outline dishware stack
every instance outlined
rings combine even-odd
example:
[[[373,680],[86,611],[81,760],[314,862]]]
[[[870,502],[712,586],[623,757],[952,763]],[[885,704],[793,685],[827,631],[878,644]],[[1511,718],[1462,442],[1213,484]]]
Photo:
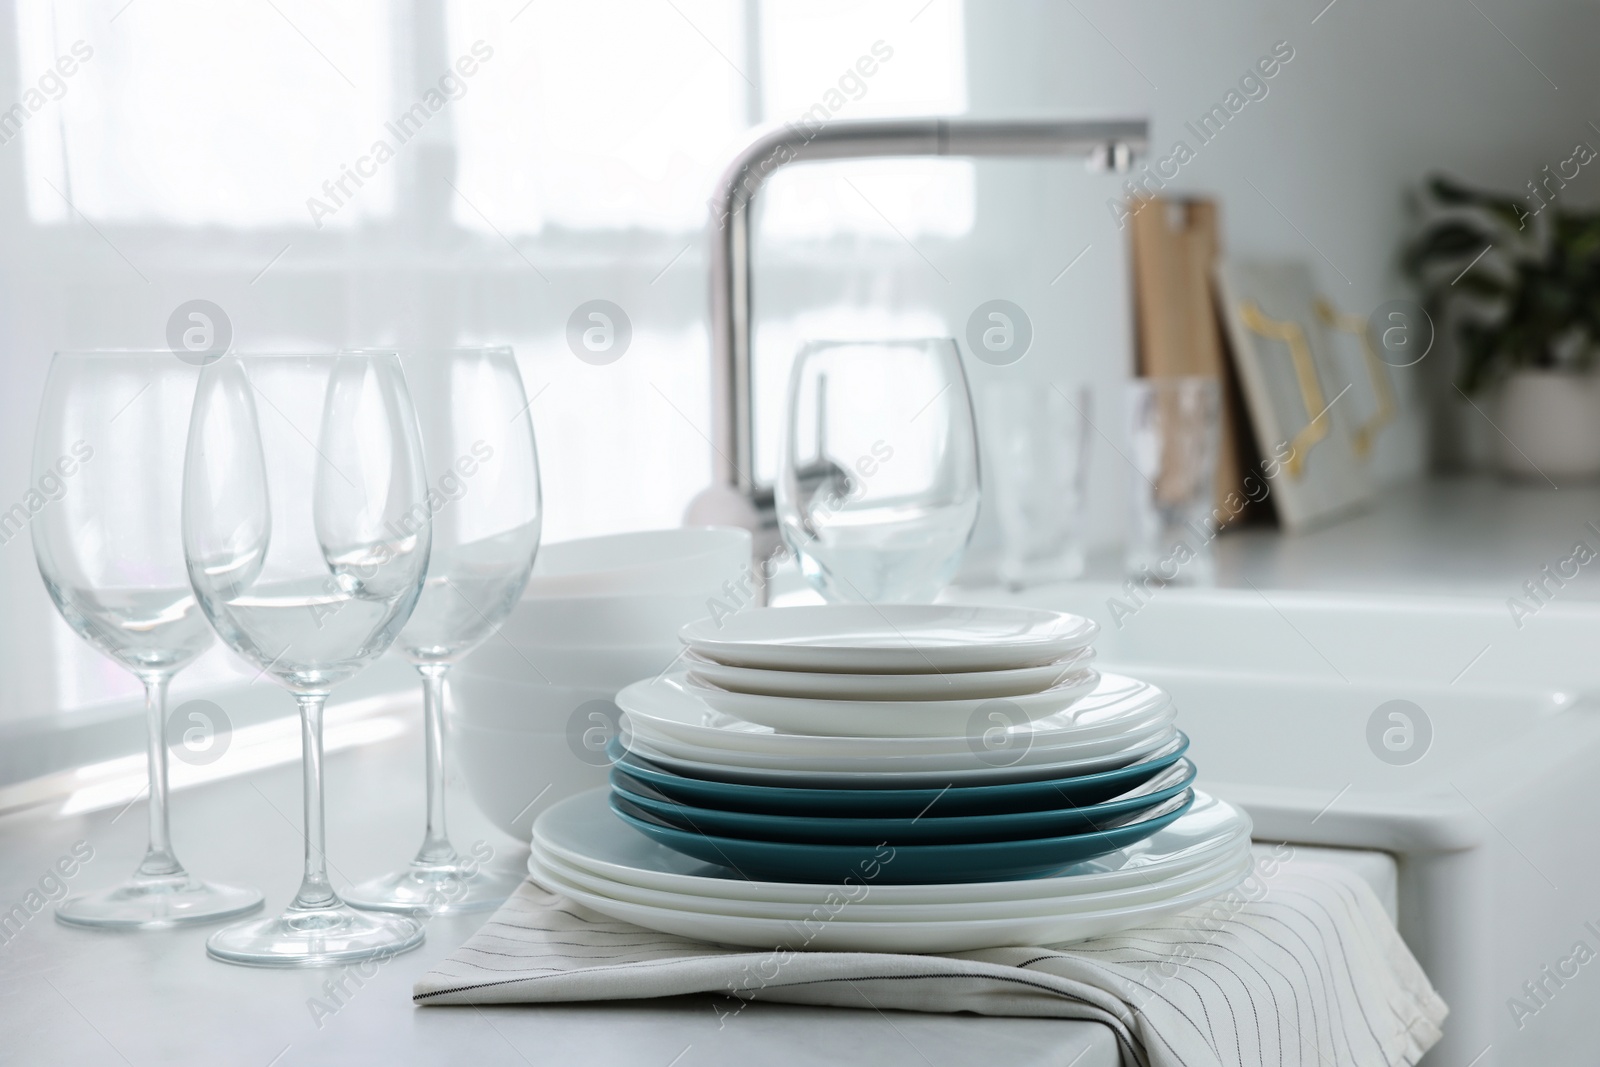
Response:
[[[1061,613],[1006,607],[827,605],[757,611],[685,625],[682,670],[632,684],[616,695],[626,718],[606,791],[576,795],[543,814],[534,825],[530,870],[539,882],[604,914],[660,930],[729,943],[797,948],[926,952],[1074,940],[1125,929],[1237,886],[1250,869],[1249,820],[1241,811],[1194,788],[1195,771],[1170,698],[1155,685],[1093,668],[1093,622]]]
[[[618,715],[611,699],[624,684],[665,671],[682,653],[676,633],[686,623],[708,614],[714,601],[733,609],[741,603],[739,583],[749,577],[751,538],[746,530],[705,527],[636,532],[553,543],[541,547],[525,592],[494,637],[475,650],[452,671],[449,696],[451,727],[470,789],[483,812],[507,833],[525,839],[538,808],[530,804],[547,785],[540,807],[573,792],[603,784],[608,763],[602,745]]]

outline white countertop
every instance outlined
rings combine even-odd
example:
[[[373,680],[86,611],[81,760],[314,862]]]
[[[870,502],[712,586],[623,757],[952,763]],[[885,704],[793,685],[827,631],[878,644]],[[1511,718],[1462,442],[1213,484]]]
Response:
[[[1120,1062],[1111,1032],[1095,1024],[1067,1021],[927,1015],[753,1004],[721,1028],[710,997],[632,1004],[414,1009],[409,996],[412,980],[468,937],[485,916],[433,920],[424,948],[389,962],[319,1026],[308,1003],[338,970],[276,972],[228,966],[205,958],[203,944],[212,927],[155,933],[108,934],[63,927],[44,909],[0,949],[0,1062],[32,1064],[239,1064],[281,1067],[318,1063],[639,1064],[679,1067],[719,1063],[1039,1064],[1110,1067]],[[1482,479],[1410,484],[1390,490],[1369,513],[1295,537],[1264,528],[1233,531],[1217,541],[1219,587],[1465,595],[1503,600],[1582,540],[1600,550],[1600,536],[1584,524],[1600,520],[1600,488],[1516,486]],[[174,837],[181,858],[202,876],[251,883],[267,892],[269,909],[282,908],[298,884],[301,857],[298,760],[179,792],[173,803]],[[328,755],[329,856],[340,885],[402,864],[417,846],[422,814],[419,708],[407,700],[392,711],[406,728],[396,737]],[[0,817],[0,912],[21,902],[55,860],[82,839],[96,855],[72,881],[74,888],[108,885],[131,871],[145,847],[143,803],[63,817],[55,804]],[[452,828],[458,848],[485,839],[505,865],[523,865],[527,850],[484,823],[465,794],[452,788]],[[1600,584],[1585,569],[1558,592],[1562,600],[1600,600]],[[1088,577],[1120,580],[1115,559],[1104,558]]]
[[[431,921],[423,948],[388,962],[318,1023],[308,1003],[339,970],[271,971],[220,964],[204,956],[204,940],[214,927],[147,933],[104,933],[64,927],[45,908],[0,948],[0,1062],[30,1065],[232,1065],[286,1067],[309,1064],[621,1064],[668,1067],[720,1064],[862,1064],[1115,1067],[1120,1058],[1109,1029],[1078,1021],[919,1014],[753,1004],[722,1026],[709,996],[639,1003],[473,1008],[412,1007],[412,980],[468,937],[487,914]],[[284,907],[298,883],[302,851],[298,761],[178,792],[173,801],[173,832],[180,859],[204,877],[250,883],[266,891],[269,909]],[[377,874],[408,859],[419,841],[422,813],[420,709],[408,702],[395,709],[409,729],[391,739],[329,754],[327,763],[329,855],[337,885]],[[119,815],[118,807],[66,818],[47,806],[0,818],[0,911],[22,902],[53,862],[81,839],[93,846],[94,856],[71,881],[73,888],[104,886],[130,873],[145,848],[143,801]],[[458,849],[482,838],[496,850],[496,862],[521,866],[527,851],[484,823],[464,794],[452,788],[451,830]]]
[[[1361,511],[1313,530],[1289,534],[1265,523],[1228,530],[1215,540],[1216,586],[1223,589],[1487,597],[1502,605],[1507,597],[1526,596],[1523,583],[1540,578],[1540,568],[1568,558],[1579,540],[1600,554],[1600,484],[1579,484],[1553,489],[1545,483],[1530,484],[1485,477],[1417,480],[1390,487]],[[1559,587],[1547,584],[1557,601],[1600,601],[1599,557]],[[985,597],[993,590],[993,559],[973,558],[953,596],[960,601]],[[1091,551],[1083,582],[1120,584],[1124,578],[1120,548]]]
[[[1287,536],[1272,527],[1244,527],[1216,539],[1219,586],[1281,590],[1488,596],[1498,601],[1523,594],[1522,583],[1538,577],[1539,568],[1567,557],[1580,539],[1600,554],[1600,534],[1585,524],[1600,526],[1600,486],[1581,484],[1554,489],[1542,482],[1534,484],[1479,477],[1411,482],[1389,488],[1365,511],[1325,527]],[[1584,566],[1577,577],[1554,594],[1561,599],[1600,600],[1599,567]]]

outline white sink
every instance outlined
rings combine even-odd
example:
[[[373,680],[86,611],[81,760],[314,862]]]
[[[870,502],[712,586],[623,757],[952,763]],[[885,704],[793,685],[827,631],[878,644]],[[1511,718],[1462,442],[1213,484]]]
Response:
[[[1183,589],[1155,590],[1139,608],[1121,587],[1071,583],[1019,594],[968,590],[958,599],[1028,603],[1087,614],[1104,627],[1098,645],[1102,666],[1151,680],[1173,693],[1205,787],[1243,805],[1255,819],[1257,840],[1378,849],[1399,860],[1399,929],[1452,1009],[1443,1040],[1423,1061],[1431,1067],[1591,1063],[1600,1038],[1600,960],[1557,982],[1547,978],[1581,941],[1600,954],[1600,898],[1600,848],[1594,847],[1600,804],[1591,786],[1600,763],[1600,606],[1548,604],[1518,630],[1503,602],[1467,599]],[[1414,721],[1408,749],[1402,722],[1380,717],[1397,752],[1369,739],[1369,721],[1382,704],[1409,701],[1431,727],[1431,741]],[[1523,986],[1544,983],[1536,999]]]

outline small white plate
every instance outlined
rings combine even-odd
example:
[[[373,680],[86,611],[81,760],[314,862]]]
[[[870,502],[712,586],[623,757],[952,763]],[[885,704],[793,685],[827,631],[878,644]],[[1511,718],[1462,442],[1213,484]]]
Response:
[[[1096,689],[1100,676],[1091,668],[1070,671],[1050,688],[1038,692],[1004,697],[920,700],[904,699],[872,700],[823,699],[735,692],[695,680],[691,673],[679,678],[685,690],[716,711],[787,734],[869,738],[946,738],[964,734],[987,710],[1014,724],[1063,717],[1076,702]]]
[[[971,756],[975,745],[987,742],[984,751],[1028,749],[1049,750],[1120,737],[1132,738],[1132,732],[1151,725],[1172,708],[1170,697],[1158,687],[1120,674],[1099,675],[1092,692],[1074,700],[1069,692],[1039,699],[1046,706],[1069,698],[1069,707],[1029,720],[1024,698],[953,702],[955,710],[930,713],[946,728],[930,736],[896,736],[886,730],[876,736],[858,736],[826,731],[833,722],[826,701],[792,701],[793,709],[746,707],[744,700],[783,705],[784,698],[753,697],[747,694],[707,694],[679,673],[626,686],[615,697],[637,737],[652,739],[664,736],[698,748],[735,751],[767,756],[861,760],[954,755]],[[875,702],[836,702],[858,717],[877,714]],[[751,718],[769,712],[792,727],[787,731]],[[922,702],[882,702],[910,708],[926,707]],[[709,704],[736,697],[722,710]],[[814,728],[799,732],[791,728],[815,723]]]
[[[842,700],[940,700],[1005,697],[1039,692],[1055,685],[1070,673],[1090,665],[1095,656],[1094,648],[1082,648],[1048,665],[995,671],[976,671],[938,674],[871,674],[825,673],[733,667],[687,652],[682,661],[692,678],[734,692],[774,696]]]
[[[916,885],[872,884],[870,901],[884,905],[935,904],[1039,900],[1141,887],[1221,862],[1219,856],[1235,847],[1248,848],[1252,822],[1242,810],[1197,789],[1191,810],[1157,833],[1122,850],[1079,863],[1054,876],[1009,881]],[[734,901],[767,901],[819,906],[841,888],[824,884],[748,881],[726,868],[705,863],[656,843],[625,825],[607,806],[608,789],[594,789],[558,802],[541,814],[533,825],[532,839],[535,849],[610,881],[667,892]]]
[[[679,631],[681,640],[703,658],[734,666],[813,672],[925,674],[1012,669],[1050,664],[1091,643],[1098,628],[1091,620],[1075,615],[1030,608],[941,605],[884,605],[830,604],[749,610],[724,618],[706,618],[687,624]]]
[[[725,753],[706,753],[712,760],[664,751],[634,737],[628,747],[641,756],[686,776],[747,784],[825,788],[933,788],[1043,780],[1088,774],[1123,766],[1154,753],[1179,735],[1169,721],[1148,738],[1101,755],[1082,755],[1069,758],[1008,762],[995,758],[990,765],[971,756],[961,768],[899,767],[893,770],[873,769],[820,770],[783,761],[763,766],[725,762]]]

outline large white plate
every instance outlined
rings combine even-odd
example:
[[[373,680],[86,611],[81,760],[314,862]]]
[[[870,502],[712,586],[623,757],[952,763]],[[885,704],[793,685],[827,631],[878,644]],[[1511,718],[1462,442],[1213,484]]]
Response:
[[[690,623],[680,629],[680,639],[700,656],[734,666],[818,672],[937,674],[943,672],[988,671],[1045,665],[1091,643],[1098,628],[1091,620],[1075,615],[1021,607],[829,604],[751,610],[721,619],[709,618]]]
[[[939,904],[1050,899],[1140,887],[1217,863],[1231,849],[1248,843],[1252,823],[1240,809],[1197,789],[1191,810],[1156,834],[1119,851],[1077,864],[1055,876],[1002,882],[872,886],[869,899],[878,904]],[[607,806],[607,789],[591,790],[556,803],[535,820],[532,837],[535,849],[610,881],[666,892],[721,899],[822,905],[841,888],[822,884],[749,881],[727,868],[702,862],[652,841],[620,821]]]
[[[1007,697],[1048,689],[1074,671],[1090,665],[1096,654],[1092,647],[1079,649],[1048,665],[1005,670],[907,674],[871,674],[829,673],[762,669],[727,665],[688,652],[682,659],[692,678],[735,692],[776,696],[805,697],[830,700],[938,700]]]
[[[700,912],[802,923],[819,918],[847,922],[955,922],[974,919],[1017,919],[1078,914],[1157,903],[1180,896],[1252,863],[1249,840],[1241,838],[1202,865],[1165,876],[1153,876],[1148,883],[1105,891],[1014,900],[993,900],[941,903],[891,904],[878,901],[877,886],[866,884],[832,888],[832,895],[823,902],[792,902],[734,899],[640,887],[595,874],[535,847],[528,862],[529,873],[537,879],[548,873],[589,892],[623,902],[678,911]]]
[[[785,757],[808,757],[857,760],[958,754],[971,755],[974,743],[987,739],[988,747],[1047,749],[1126,736],[1157,721],[1172,706],[1169,696],[1156,686],[1121,675],[1098,675],[1094,689],[1058,712],[1032,719],[1018,704],[1026,697],[1000,701],[947,702],[961,707],[944,733],[917,737],[841,735],[818,729],[790,733],[726,707],[716,708],[681,671],[658,679],[645,679],[623,688],[615,699],[637,734],[650,737],[664,736],[699,747]],[[764,697],[723,693],[724,697],[793,705],[797,719],[833,702]],[[836,702],[847,708],[871,702]],[[886,702],[924,707],[923,702]]]
[[[642,739],[636,731],[627,741],[627,747],[643,757],[690,777],[751,784],[824,788],[916,788],[1042,780],[1094,773],[1130,764],[1169,744],[1177,735],[1170,709],[1152,728],[1154,732],[1095,756],[1078,747],[1071,758],[1060,758],[1060,751],[1023,752],[1020,758],[1000,750],[986,751],[990,763],[976,755],[934,757],[950,763],[946,768],[926,762],[930,757],[908,757],[908,762],[865,767],[854,763],[832,764],[826,761],[771,759],[711,749],[699,749],[668,738]],[[1093,742],[1098,753],[1101,746],[1118,744],[1114,742]],[[821,770],[810,764],[823,762]]]
[[[663,932],[724,944],[817,951],[944,953],[1005,946],[1055,945],[1109,935],[1185,909],[1234,888],[1248,875],[1250,863],[1246,862],[1185,893],[1153,903],[1083,912],[1031,917],[930,921],[877,922],[873,921],[796,921],[670,909],[625,902],[586,890],[544,869],[536,879],[553,891],[609,917]]]
[[[651,749],[676,757],[731,767],[794,770],[821,773],[947,772],[995,766],[1031,766],[1112,755],[1157,735],[1170,736],[1177,713],[1170,707],[1110,737],[1036,745],[1006,737],[994,739],[986,748],[983,732],[976,730],[970,744],[963,739],[950,751],[941,753],[820,755],[775,744],[770,751],[754,752],[724,744],[706,745],[656,731],[649,722],[630,718],[631,734],[626,743],[628,748]],[[775,735],[784,740],[817,740],[789,735]]]
[[[678,682],[686,691],[717,711],[789,734],[865,738],[946,738],[962,734],[983,711],[992,710],[1012,722],[1059,717],[1096,687],[1100,676],[1092,668],[1068,672],[1050,688],[1039,692],[1002,697],[926,700],[855,700],[773,696],[730,691],[680,674]]]

